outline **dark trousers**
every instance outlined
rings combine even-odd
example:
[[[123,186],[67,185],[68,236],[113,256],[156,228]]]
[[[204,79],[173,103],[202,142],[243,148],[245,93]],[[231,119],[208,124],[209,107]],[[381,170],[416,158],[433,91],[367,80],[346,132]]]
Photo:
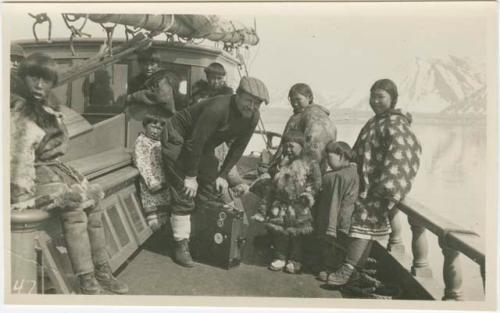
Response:
[[[271,231],[270,234],[274,248],[275,252],[275,259],[295,261],[302,262],[302,236],[292,236],[284,234],[280,232],[275,231]]]
[[[345,261],[346,257],[346,253],[348,248],[349,242],[353,238],[349,238],[346,234],[339,232],[336,237],[329,236],[325,236],[321,238],[321,266],[323,270],[335,270]]]
[[[180,146],[169,143],[163,149],[164,170],[169,184],[169,189],[171,196],[171,213],[177,215],[188,215],[192,213],[197,205],[205,200],[220,200],[221,195],[218,194],[215,189],[215,182],[218,172],[218,166],[219,162],[215,156],[213,149],[207,149],[199,165],[197,180],[198,184],[197,196],[194,198],[188,197],[185,193],[184,180],[186,176],[185,171],[185,150]]]

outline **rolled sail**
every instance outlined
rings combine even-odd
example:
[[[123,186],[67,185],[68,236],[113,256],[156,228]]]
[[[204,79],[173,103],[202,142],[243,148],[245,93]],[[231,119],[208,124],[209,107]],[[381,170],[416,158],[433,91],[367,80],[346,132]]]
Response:
[[[259,41],[256,31],[237,22],[224,19],[216,15],[193,15],[171,14],[153,15],[155,14],[89,14],[88,17],[91,21],[98,23],[114,23],[143,29],[155,32],[166,32],[178,35],[178,36],[196,39],[206,39],[217,42],[240,44],[256,45]],[[84,17],[86,14],[72,14],[79,17]]]

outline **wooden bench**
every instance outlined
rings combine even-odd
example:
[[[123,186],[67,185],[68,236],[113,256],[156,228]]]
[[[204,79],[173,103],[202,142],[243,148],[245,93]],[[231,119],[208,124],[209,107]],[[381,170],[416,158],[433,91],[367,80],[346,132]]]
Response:
[[[149,237],[152,233],[143,216],[137,186],[138,170],[131,165],[132,161],[130,152],[123,148],[117,148],[69,162],[92,182],[98,184],[104,189],[105,197],[100,204],[103,208],[103,214],[102,218],[106,237],[106,248],[109,255],[110,265],[113,271],[117,270]],[[11,218],[12,230],[12,291],[16,293],[45,293],[52,288],[51,292],[67,294],[77,292],[78,285],[69,260],[60,221],[58,215],[40,210],[28,210],[23,212],[13,213]],[[23,259],[18,261],[18,255]]]

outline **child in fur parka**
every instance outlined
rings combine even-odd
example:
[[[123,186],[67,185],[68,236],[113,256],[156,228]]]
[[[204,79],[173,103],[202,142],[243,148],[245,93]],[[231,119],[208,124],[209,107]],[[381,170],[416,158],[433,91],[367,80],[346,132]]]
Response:
[[[321,187],[321,174],[318,162],[302,153],[304,142],[304,137],[302,133],[297,131],[291,131],[284,138],[284,154],[278,166],[278,170],[263,197],[263,202],[259,213],[253,216],[254,220],[265,223],[273,240],[273,244],[275,251],[275,257],[268,268],[275,271],[283,270],[291,273],[299,273],[301,269],[302,237],[313,232],[311,210],[317,193]]]
[[[114,293],[127,293],[128,287],[113,276],[105,247],[105,236],[102,221],[102,208],[96,204],[105,196],[98,185],[91,184],[85,177],[72,167],[59,160],[66,151],[68,144],[68,137],[62,114],[55,102],[51,101],[51,90],[57,82],[57,65],[48,55],[36,53],[26,58],[19,67],[19,78],[22,83],[16,94],[11,94],[11,184],[11,210],[39,209],[52,211],[60,216],[69,257],[75,274],[78,278],[81,294],[104,294],[103,288]]]

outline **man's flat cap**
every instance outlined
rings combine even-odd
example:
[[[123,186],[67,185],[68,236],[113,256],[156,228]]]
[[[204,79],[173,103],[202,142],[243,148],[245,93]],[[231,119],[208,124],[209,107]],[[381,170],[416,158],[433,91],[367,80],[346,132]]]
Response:
[[[263,101],[267,104],[270,102],[268,90],[264,83],[260,80],[256,78],[244,76],[240,81],[239,87],[238,89],[247,93]]]

